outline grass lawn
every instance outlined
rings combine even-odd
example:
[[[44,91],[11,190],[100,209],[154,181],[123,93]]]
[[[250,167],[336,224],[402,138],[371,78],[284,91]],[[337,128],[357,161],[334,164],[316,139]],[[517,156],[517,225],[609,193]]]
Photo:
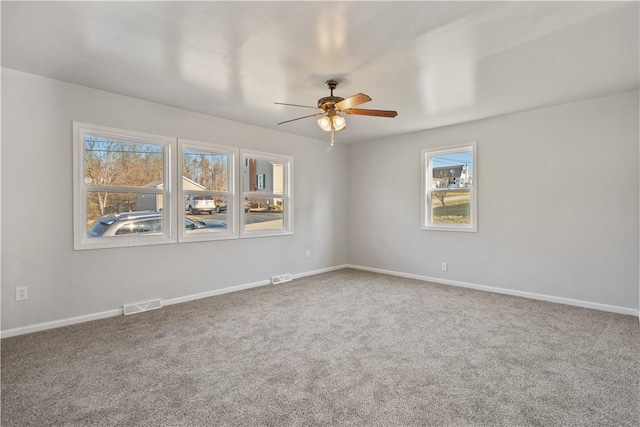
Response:
[[[446,205],[442,206],[440,202],[434,200],[433,215],[433,223],[448,223],[467,224],[469,223],[470,209],[470,203],[468,198],[464,198],[457,200],[445,200]]]

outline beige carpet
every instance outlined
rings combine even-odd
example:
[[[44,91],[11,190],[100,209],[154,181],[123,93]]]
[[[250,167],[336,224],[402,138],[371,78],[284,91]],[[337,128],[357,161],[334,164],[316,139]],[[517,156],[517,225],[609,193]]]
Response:
[[[149,426],[302,426],[412,426],[523,425],[640,426],[640,330],[637,318],[351,270],[342,270],[290,282],[209,298],[132,316],[123,316],[2,340],[2,426],[144,425]]]

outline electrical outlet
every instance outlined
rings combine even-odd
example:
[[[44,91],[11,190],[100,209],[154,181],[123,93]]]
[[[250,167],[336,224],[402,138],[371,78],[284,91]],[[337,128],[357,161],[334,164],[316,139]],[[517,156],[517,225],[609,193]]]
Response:
[[[310,258],[310,251],[308,248],[306,251],[306,258]]]
[[[28,300],[28,289],[25,285],[25,287],[17,287],[16,290],[16,301]]]
[[[442,262],[441,265],[441,271],[446,272],[448,270],[448,266],[446,262]]]

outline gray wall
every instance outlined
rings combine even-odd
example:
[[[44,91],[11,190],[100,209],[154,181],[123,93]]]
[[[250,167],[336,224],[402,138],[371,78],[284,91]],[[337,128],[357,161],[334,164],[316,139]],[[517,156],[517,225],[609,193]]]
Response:
[[[416,275],[634,309],[638,309],[639,203],[638,91],[442,128],[348,147],[349,171],[349,244],[348,257],[350,264]],[[477,166],[479,232],[467,233],[420,230],[420,149],[470,142],[478,141]],[[440,272],[440,262],[448,262],[448,272]]]
[[[639,206],[638,92],[629,93],[427,131],[396,138],[331,148],[324,142],[272,131],[19,72],[2,69],[2,248],[2,331],[113,310],[127,304],[154,298],[171,299],[264,280],[274,274],[310,272],[347,263],[392,271],[629,308],[638,308]],[[72,251],[72,149],[72,120],[294,156],[295,235],[289,236],[86,251]],[[458,233],[420,230],[420,149],[470,141],[478,141],[479,233]],[[29,301],[15,302],[13,298],[15,286],[29,286]],[[449,262],[449,272],[440,272],[440,262]],[[305,249],[311,249],[311,258],[305,258]]]
[[[153,298],[171,299],[213,290],[265,280],[274,274],[307,272],[343,264],[346,260],[346,148],[339,146],[329,149],[328,143],[272,131],[6,69],[2,69],[2,330],[93,314]],[[72,120],[130,130],[185,138],[292,156],[294,160],[295,235],[289,236],[73,252],[72,217]],[[28,301],[15,302],[13,297],[17,286],[29,286]],[[311,258],[305,258],[305,249],[311,249]]]

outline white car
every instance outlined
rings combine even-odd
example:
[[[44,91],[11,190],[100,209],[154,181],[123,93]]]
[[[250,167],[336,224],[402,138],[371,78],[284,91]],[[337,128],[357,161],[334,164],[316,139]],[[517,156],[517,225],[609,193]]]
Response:
[[[193,215],[193,214],[206,213],[210,214],[216,210],[216,204],[212,196],[200,195],[191,195],[186,197],[185,204],[185,211]]]

